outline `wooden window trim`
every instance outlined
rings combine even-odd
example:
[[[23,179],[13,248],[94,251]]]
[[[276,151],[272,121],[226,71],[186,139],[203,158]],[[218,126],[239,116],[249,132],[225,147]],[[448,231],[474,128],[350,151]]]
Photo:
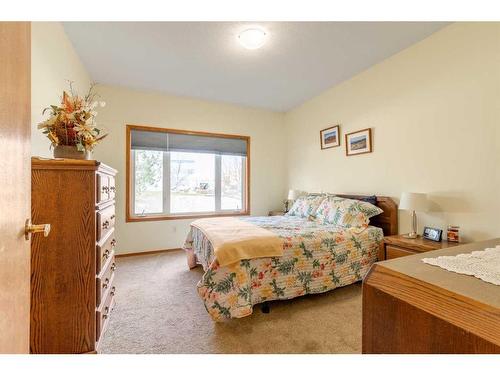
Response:
[[[151,221],[174,220],[191,219],[215,217],[240,216],[250,216],[250,137],[248,136],[198,131],[183,130],[140,125],[131,125],[127,124],[126,127],[126,214],[126,222],[140,222]],[[149,131],[154,132],[164,132],[189,135],[196,135],[209,136],[223,138],[241,139],[246,141],[247,147],[246,165],[245,166],[246,172],[244,178],[245,210],[230,212],[190,214],[156,215],[152,215],[145,217],[140,217],[132,214],[131,195],[132,190],[131,181],[131,130]]]

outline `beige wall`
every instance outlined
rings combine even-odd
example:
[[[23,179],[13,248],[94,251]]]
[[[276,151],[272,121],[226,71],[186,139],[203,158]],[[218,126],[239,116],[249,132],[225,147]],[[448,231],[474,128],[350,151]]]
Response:
[[[33,22],[31,26],[31,39],[32,43],[31,54],[31,78],[32,82],[31,87],[32,155],[48,157],[52,155],[49,140],[37,129],[37,125],[44,118],[42,110],[52,104],[58,104],[62,96],[62,92],[69,89],[68,80],[74,82],[74,88],[83,95],[88,89],[91,81],[89,75],[80,60],[71,43],[67,37],[61,24],[56,22]]]
[[[500,220],[498,214],[500,207],[500,23],[468,23],[451,25],[417,44],[316,97],[285,115],[288,138],[288,185],[292,188],[319,191],[388,195],[397,199],[402,191],[426,192],[430,194],[436,212],[419,215],[421,225],[433,225],[444,228],[449,224],[460,225],[465,238],[477,240],[500,236]],[[374,152],[370,154],[346,157],[343,134],[371,126],[373,132]],[[319,130],[337,123],[341,124],[341,147],[320,151]],[[409,221],[406,213],[400,210],[400,231],[409,231]]]
[[[132,252],[181,247],[188,231],[189,220],[179,220],[125,224],[125,124],[143,124],[162,127],[246,135],[251,136],[251,214],[264,215],[271,209],[279,208],[285,193],[285,144],[283,130],[283,114],[217,103],[106,86],[98,86],[97,91],[108,105],[100,110],[97,120],[111,134],[95,150],[94,157],[118,169],[117,224],[118,252]],[[32,27],[32,155],[48,157],[52,155],[48,139],[37,129],[37,124],[43,119],[42,110],[51,104],[59,103],[62,91],[68,89],[68,80],[74,81],[74,86],[79,93],[84,94],[90,85],[90,77],[68,39],[61,24],[53,22],[33,22]]]
[[[268,210],[279,208],[285,195],[285,150],[283,114],[218,103],[108,86],[98,86],[98,92],[107,104],[98,114],[98,121],[109,132],[109,136],[95,150],[95,158],[118,169],[117,221],[117,233],[119,240],[119,252],[132,252],[181,247],[188,231],[190,220],[178,220],[125,223],[125,124],[132,124],[243,135],[251,136],[251,215],[267,215]]]
[[[98,90],[107,105],[98,116],[99,123],[106,127],[110,135],[95,151],[95,157],[118,169],[117,226],[120,253],[179,247],[187,234],[189,220],[162,221],[142,223],[125,223],[125,123],[174,128],[251,135],[251,207],[253,215],[265,215],[269,209],[279,208],[288,187],[302,190],[389,195],[397,199],[402,191],[429,192],[436,212],[419,215],[421,224],[445,227],[448,223],[460,225],[467,240],[500,236],[500,224],[497,213],[500,209],[500,123],[500,23],[453,24],[423,41],[314,98],[286,114],[277,113],[218,103],[99,85]],[[32,23],[32,149],[34,155],[51,156],[48,140],[36,129],[43,108],[58,101],[70,79],[81,93],[90,85],[90,78],[59,23]],[[319,146],[319,130],[336,123],[341,123],[341,134],[368,127],[373,129],[374,153],[346,158],[343,139],[341,147],[322,151]],[[406,213],[400,212],[400,231],[407,231],[409,223]]]

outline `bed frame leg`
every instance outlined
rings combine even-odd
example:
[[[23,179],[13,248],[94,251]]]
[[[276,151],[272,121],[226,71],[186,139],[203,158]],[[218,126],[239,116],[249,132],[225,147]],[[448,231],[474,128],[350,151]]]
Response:
[[[262,303],[261,308],[262,313],[267,314],[270,312],[270,307],[268,302],[266,301]]]
[[[190,270],[196,267],[197,265],[196,260],[196,256],[193,249],[186,249],[187,263],[187,264]]]

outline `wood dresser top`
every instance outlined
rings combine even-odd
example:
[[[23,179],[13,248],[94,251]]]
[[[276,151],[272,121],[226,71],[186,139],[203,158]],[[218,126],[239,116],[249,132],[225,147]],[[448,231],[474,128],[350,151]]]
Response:
[[[500,245],[500,238],[477,242],[423,253],[389,260],[378,263],[379,265],[389,269],[433,285],[449,290],[449,291],[492,306],[500,309],[500,286],[488,283],[472,276],[465,275],[445,270],[439,267],[430,265],[422,262],[421,259],[426,258],[434,258],[440,256],[454,256],[460,254],[469,253],[473,251],[479,251]]]
[[[66,159],[61,159],[45,158],[34,156],[31,159],[32,169],[65,169],[96,170],[101,170],[110,173],[115,174],[118,172],[113,168],[112,168],[107,165],[96,160],[88,160]]]

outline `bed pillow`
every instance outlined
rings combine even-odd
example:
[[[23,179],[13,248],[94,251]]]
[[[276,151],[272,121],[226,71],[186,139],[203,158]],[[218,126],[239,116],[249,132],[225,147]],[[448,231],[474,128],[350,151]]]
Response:
[[[344,228],[363,227],[367,227],[369,223],[370,218],[384,212],[380,208],[367,202],[359,200],[343,198],[334,196],[330,196],[322,201],[316,212],[316,220],[321,223],[326,224],[333,224]]]
[[[315,216],[318,208],[322,202],[325,198],[325,196],[311,195],[307,196],[300,197],[296,200],[291,208],[284,216],[297,216],[307,218],[311,216]]]
[[[377,201],[377,197],[374,195],[370,196],[368,196],[357,199],[361,201],[367,202],[375,206],[376,206]]]
[[[376,195],[373,195],[369,196],[365,196],[357,198],[352,198],[354,197],[349,198],[345,198],[348,199],[358,200],[362,201],[367,202],[375,206],[376,206],[377,202],[377,197]],[[328,197],[332,197],[337,196],[334,194],[327,194]],[[342,198],[341,196],[340,198]]]

